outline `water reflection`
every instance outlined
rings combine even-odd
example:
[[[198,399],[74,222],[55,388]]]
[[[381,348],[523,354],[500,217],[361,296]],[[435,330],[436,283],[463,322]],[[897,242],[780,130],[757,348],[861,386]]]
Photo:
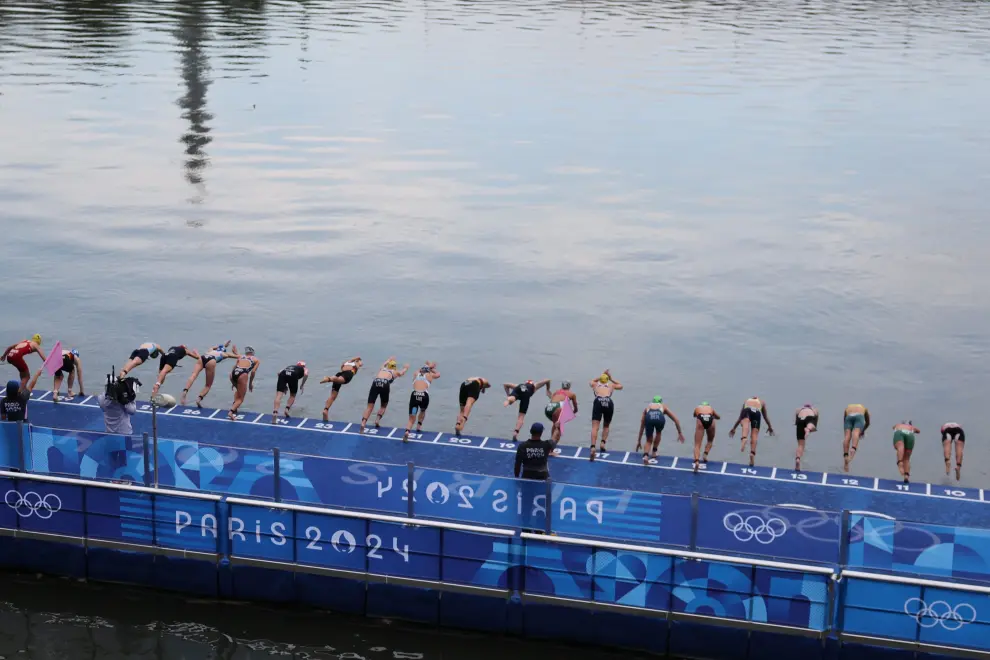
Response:
[[[196,0],[180,0],[176,3],[181,17],[175,34],[181,48],[181,71],[186,93],[176,102],[183,110],[182,117],[190,126],[180,139],[185,146],[185,178],[198,189],[194,201],[202,201],[205,189],[202,172],[208,165],[208,156],[204,149],[212,140],[207,122],[213,118],[206,108],[206,98],[210,82],[206,77],[209,65],[204,49],[206,19],[202,3]]]

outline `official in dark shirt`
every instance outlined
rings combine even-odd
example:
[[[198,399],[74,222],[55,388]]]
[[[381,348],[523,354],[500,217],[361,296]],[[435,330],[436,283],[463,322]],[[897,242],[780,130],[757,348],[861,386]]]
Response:
[[[0,401],[0,421],[27,421],[27,408],[31,393],[44,369],[39,369],[26,388],[22,388],[20,381],[12,380],[7,383],[5,395]]]
[[[549,479],[548,460],[552,454],[554,447],[553,442],[541,439],[545,427],[539,422],[532,424],[530,431],[531,438],[519,444],[517,448],[514,471],[515,477],[527,479],[544,480]]]

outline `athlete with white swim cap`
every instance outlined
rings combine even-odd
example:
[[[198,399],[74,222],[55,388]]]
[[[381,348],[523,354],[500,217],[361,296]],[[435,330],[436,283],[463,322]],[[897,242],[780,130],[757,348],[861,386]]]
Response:
[[[288,366],[279,372],[277,382],[271,423],[275,423],[283,394],[289,393],[283,416],[287,419],[291,418],[289,412],[294,403],[297,392],[303,392],[309,374],[305,361],[300,361],[295,364]]]
[[[333,383],[330,394],[326,402],[323,412],[323,422],[329,421],[329,411],[339,394],[342,385],[350,383],[354,376],[364,364],[360,356],[355,356],[342,363],[338,372],[333,376],[324,377],[320,382],[322,384]]]
[[[946,476],[950,474],[950,466],[953,448],[954,444],[956,461],[955,476],[957,482],[960,478],[964,451],[965,437],[965,433],[963,429],[959,424],[952,422],[946,422],[940,429],[942,440],[945,464]]]
[[[761,421],[761,417],[767,424],[767,433],[771,436],[775,435],[772,425],[768,417],[765,403],[757,395],[747,399],[744,403],[739,416],[729,433],[730,438],[734,437],[736,428],[742,425],[742,431],[741,452],[745,452],[748,443],[750,450],[749,465],[754,466]]]

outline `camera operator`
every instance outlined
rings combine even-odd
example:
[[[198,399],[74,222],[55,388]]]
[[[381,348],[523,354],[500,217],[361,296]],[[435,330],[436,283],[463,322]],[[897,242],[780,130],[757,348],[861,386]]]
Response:
[[[115,379],[108,375],[105,392],[97,397],[99,405],[104,415],[104,420],[107,433],[129,436],[133,434],[131,418],[137,411],[135,400],[141,382],[133,377],[127,377],[123,379]]]

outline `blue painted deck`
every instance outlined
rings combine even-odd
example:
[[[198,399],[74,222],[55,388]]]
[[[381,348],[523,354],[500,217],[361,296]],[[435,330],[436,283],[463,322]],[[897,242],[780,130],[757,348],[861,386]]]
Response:
[[[915,483],[906,486],[899,481],[834,473],[798,472],[787,469],[710,461],[706,470],[694,475],[689,460],[661,456],[655,464],[644,467],[639,454],[621,451],[604,454],[594,463],[588,461],[587,447],[561,446],[562,454],[550,463],[553,481],[625,490],[686,495],[696,492],[703,496],[760,505],[798,504],[829,511],[866,510],[906,520],[951,525],[990,526],[989,492],[977,488]],[[243,412],[238,421],[227,421],[225,410],[180,406],[158,413],[158,437],[253,449],[278,449],[287,452],[397,464],[413,461],[416,466],[499,476],[511,476],[515,444],[505,439],[425,431],[407,443],[401,443],[402,429],[387,427],[360,435],[354,423],[299,418],[272,424],[271,415]],[[31,424],[56,428],[103,431],[103,420],[94,396],[53,404],[49,392],[34,392],[30,413]],[[135,431],[151,433],[150,405],[142,404],[134,421]]]

